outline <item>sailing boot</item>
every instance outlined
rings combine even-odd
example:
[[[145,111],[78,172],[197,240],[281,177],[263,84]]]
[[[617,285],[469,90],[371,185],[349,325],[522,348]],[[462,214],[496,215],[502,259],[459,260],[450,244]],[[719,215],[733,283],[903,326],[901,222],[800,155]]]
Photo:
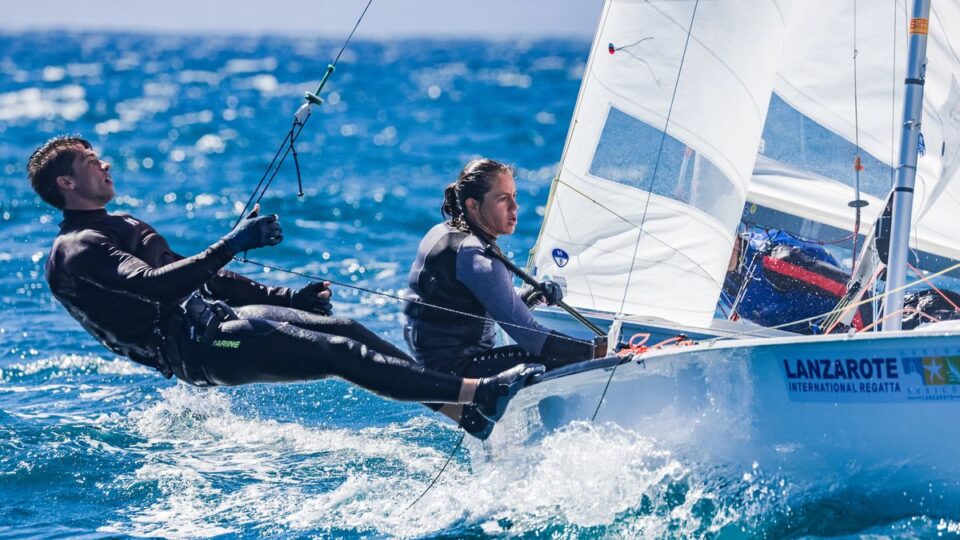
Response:
[[[480,379],[474,399],[477,411],[492,422],[498,421],[504,414],[509,402],[519,390],[526,385],[531,377],[544,373],[546,369],[543,364],[520,364],[510,369],[491,377]]]
[[[476,406],[467,405],[463,407],[461,416],[458,424],[470,435],[482,441],[487,439],[492,432],[495,424],[484,416],[479,413]]]

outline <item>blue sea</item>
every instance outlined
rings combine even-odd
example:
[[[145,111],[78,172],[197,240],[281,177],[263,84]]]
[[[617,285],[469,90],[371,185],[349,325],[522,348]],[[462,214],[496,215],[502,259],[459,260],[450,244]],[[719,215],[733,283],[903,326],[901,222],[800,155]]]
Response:
[[[870,486],[851,478],[780,478],[775,471],[719,469],[682,456],[650,435],[623,432],[608,425],[577,424],[546,438],[505,465],[478,468],[462,450],[419,504],[406,508],[429,485],[460,437],[455,427],[419,405],[389,401],[340,381],[198,390],[169,380],[105,350],[50,296],[42,269],[60,217],[33,194],[25,177],[25,162],[34,148],[57,133],[86,135],[112,165],[118,196],[109,209],[135,214],[160,230],[179,253],[197,253],[229,229],[288,129],[293,114],[339,50],[340,40],[286,37],[148,35],[50,32],[0,35],[0,361],[0,537],[528,537],[532,538],[607,537],[955,537],[960,531],[960,516],[929,516],[869,499]],[[280,214],[286,238],[280,246],[250,253],[257,261],[393,295],[405,288],[407,271],[421,235],[438,221],[442,188],[476,155],[516,164],[521,211],[518,232],[501,243],[521,263],[535,240],[589,51],[588,41],[355,41],[346,50],[298,144],[304,195],[298,198],[295,171],[288,161],[261,203],[265,212]],[[402,343],[400,305],[383,295],[338,286],[335,312],[357,319],[394,343]],[[299,287],[306,278],[234,262],[230,268],[266,282]]]

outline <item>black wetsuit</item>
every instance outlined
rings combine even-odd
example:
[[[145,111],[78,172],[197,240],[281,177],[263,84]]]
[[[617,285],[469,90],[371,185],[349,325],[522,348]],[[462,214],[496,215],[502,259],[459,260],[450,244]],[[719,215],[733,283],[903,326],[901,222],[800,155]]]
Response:
[[[551,369],[593,357],[595,352],[593,342],[575,339],[542,326],[533,319],[528,308],[513,289],[512,276],[502,262],[486,253],[485,248],[489,242],[444,222],[433,227],[421,242],[416,259],[411,269],[409,282],[411,302],[406,307],[405,339],[416,357],[429,368],[470,377],[495,373],[521,363],[540,363]],[[502,327],[518,344],[504,347],[495,347],[494,322],[500,323]]]
[[[318,315],[290,307],[292,290],[266,286],[222,269],[234,256],[227,244],[220,240],[198,255],[186,259],[172,252],[164,238],[145,222],[127,215],[112,215],[103,210],[66,212],[46,265],[46,276],[54,295],[83,327],[114,352],[198,386],[309,380],[335,375],[396,400],[457,402],[462,379],[424,369],[420,364],[355,321]]]

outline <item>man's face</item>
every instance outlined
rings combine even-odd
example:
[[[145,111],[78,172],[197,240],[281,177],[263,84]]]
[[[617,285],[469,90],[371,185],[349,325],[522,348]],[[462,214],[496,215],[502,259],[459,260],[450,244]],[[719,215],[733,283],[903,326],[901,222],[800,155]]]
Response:
[[[71,174],[64,177],[60,184],[65,198],[67,208],[76,209],[92,209],[101,208],[107,204],[115,195],[114,187],[110,173],[110,164],[101,160],[92,149],[87,149],[80,145],[76,145],[73,149],[76,154],[72,167]]]

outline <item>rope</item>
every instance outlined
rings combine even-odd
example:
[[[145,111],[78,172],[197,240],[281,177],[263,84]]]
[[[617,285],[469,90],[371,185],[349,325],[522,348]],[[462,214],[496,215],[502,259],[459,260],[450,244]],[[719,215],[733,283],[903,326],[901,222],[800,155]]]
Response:
[[[752,282],[755,271],[757,267],[757,259],[766,252],[772,242],[769,230],[765,230],[766,238],[761,246],[755,253],[751,260],[750,264],[747,268],[738,292],[730,306],[730,312],[727,316],[729,320],[735,320],[740,317],[737,312],[739,305],[745,296],[748,286]],[[742,239],[738,237],[736,241],[740,251],[738,263],[738,271],[744,267],[746,263],[745,258],[750,239]]]
[[[431,483],[427,487],[404,511],[408,510],[418,503],[433,487],[436,484],[454,456],[461,447],[467,432],[462,432],[459,440],[448,456],[444,464]]]
[[[637,356],[649,351],[654,350],[661,349],[669,345],[682,346],[688,346],[696,343],[692,340],[688,339],[685,335],[681,334],[665,339],[651,346],[644,345],[649,339],[652,334],[641,332],[633,335],[627,343],[626,347],[617,354],[623,359],[631,355]],[[638,338],[643,338],[638,344],[633,342]]]
[[[900,291],[919,284],[928,279],[932,279],[946,274],[955,270],[960,269],[960,262],[953,265],[928,276],[926,278],[908,282],[901,286],[848,305],[841,307],[839,306],[827,312],[813,316],[770,327],[737,333],[726,336],[720,336],[697,342],[699,344],[716,342],[721,340],[734,339],[759,335],[770,330],[775,330],[798,324],[820,320],[833,314],[841,313],[849,309],[858,307],[884,298],[890,294]]]
[[[910,269],[919,277],[925,282],[936,292],[953,307],[955,311],[960,312],[960,307],[952,300],[931,281],[926,277],[922,273],[922,271],[912,265],[907,263],[908,268]]]
[[[295,140],[303,129],[309,116],[301,123],[295,118],[290,129],[279,146],[272,161],[262,175],[257,185],[245,204],[233,226],[235,228],[240,222],[247,215],[247,211],[251,206],[259,203],[265,195],[270,185],[278,173],[280,168],[291,151]],[[283,149],[287,149],[277,163],[278,157]],[[298,182],[299,180],[299,168],[298,170]]]
[[[299,189],[299,195],[303,195],[298,159],[294,144],[310,117],[308,113],[302,123],[295,114],[290,129],[278,147],[273,158],[261,177],[257,185],[251,194],[233,227],[237,226],[246,215],[249,208],[262,200],[285,160],[293,152]],[[334,61],[328,68],[328,75],[335,69],[341,57],[371,5],[373,0],[368,0],[364,9],[347,38],[342,45]],[[304,107],[310,107],[308,102]]]
[[[842,312],[838,313],[836,319],[829,326],[824,333],[829,335],[840,323],[840,319],[841,319],[854,308],[860,306],[848,307],[845,306]],[[862,288],[861,290],[865,290],[874,286],[881,274],[885,271],[886,267],[882,266],[875,271],[874,273]],[[877,319],[875,312],[872,316],[873,320]],[[829,317],[828,319],[824,322],[829,322]],[[859,294],[858,290],[856,294],[851,295]],[[841,303],[844,301],[841,298]],[[832,318],[833,314],[829,316]]]

